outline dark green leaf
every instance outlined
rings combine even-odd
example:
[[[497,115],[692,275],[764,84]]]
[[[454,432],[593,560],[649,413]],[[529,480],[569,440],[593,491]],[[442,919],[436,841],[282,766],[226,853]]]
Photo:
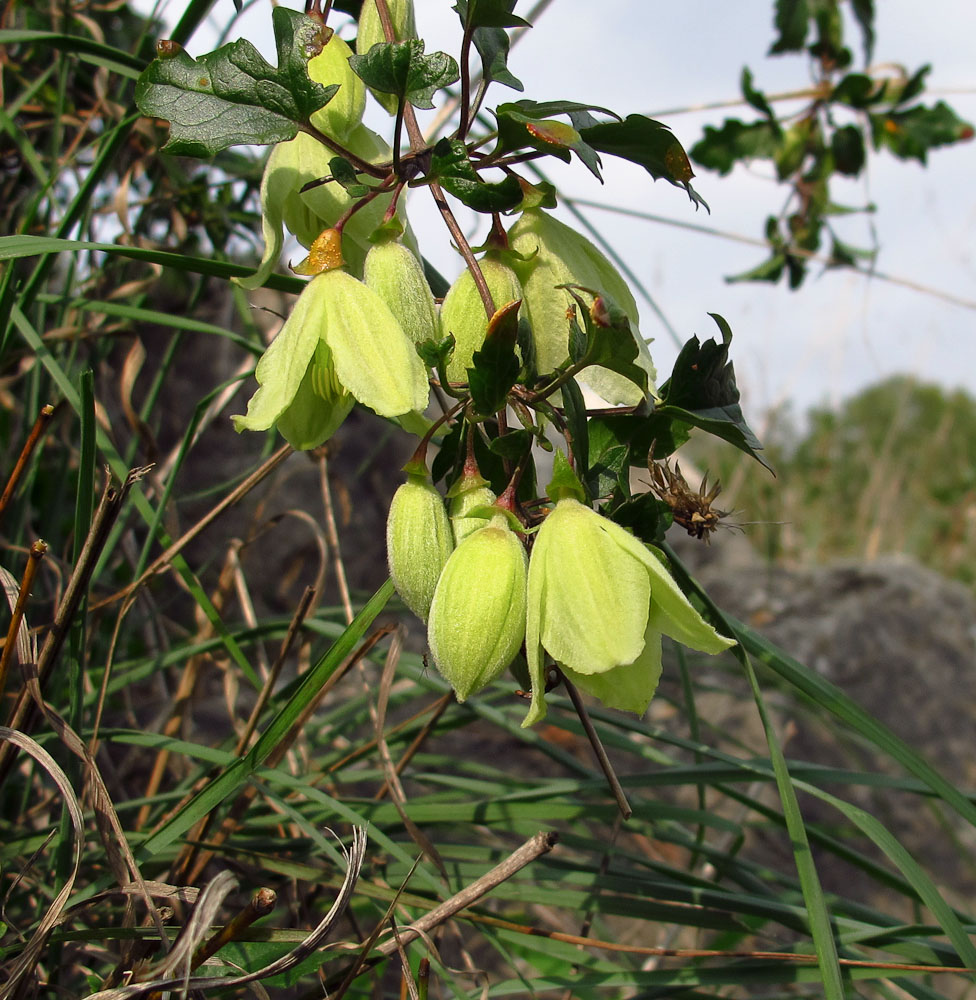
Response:
[[[468,369],[469,390],[477,413],[485,417],[499,410],[505,405],[507,395],[518,378],[521,366],[515,351],[518,329],[518,314],[520,302],[512,302],[498,310],[489,321],[483,347],[473,355],[474,366]]]
[[[832,248],[828,267],[857,267],[860,260],[873,260],[876,256],[876,251],[864,249],[852,246],[843,242],[834,236],[832,240]]]
[[[710,314],[720,329],[722,342],[711,339],[701,344],[695,335],[685,344],[676,361],[671,377],[660,389],[663,402],[656,412],[702,428],[726,440],[755,457],[763,464],[769,466],[757,453],[763,447],[745,422],[739,403],[739,393],[736,385],[733,366],[727,356],[732,333],[728,324],[719,314]]]
[[[750,105],[771,122],[775,123],[775,115],[764,94],[753,86],[753,75],[748,67],[744,67],[741,74],[740,85],[744,98]]]
[[[402,42],[378,43],[372,46],[368,53],[350,56],[349,61],[351,67],[367,86],[383,93],[392,93],[399,100],[407,100],[418,109],[433,109],[432,97],[434,92],[457,81],[459,77],[458,65],[447,53],[439,52],[424,55],[424,40],[413,39]]]
[[[929,150],[942,146],[972,139],[973,135],[972,125],[960,119],[948,105],[941,101],[931,108],[920,105],[904,111],[895,111],[887,115],[871,115],[872,135],[875,148],[887,148],[896,156],[903,159],[916,159],[925,164]]]
[[[646,394],[647,390],[647,372],[634,363],[639,353],[637,342],[626,315],[609,296],[598,294],[596,290],[586,289],[597,296],[589,307],[570,286],[568,290],[576,300],[582,313],[586,334],[586,350],[579,364],[587,366],[598,365],[619,373],[633,382]]]
[[[483,181],[470,161],[465,144],[458,140],[442,139],[435,147],[432,155],[429,176],[439,180],[443,188],[475,211],[489,213],[508,211],[520,203],[523,196],[521,185],[513,175],[508,175],[500,181],[490,183]]]
[[[923,92],[925,88],[925,79],[931,71],[931,65],[925,64],[918,70],[899,88],[894,102],[899,105],[908,103]]]
[[[587,485],[594,497],[604,497],[616,494],[625,496],[629,493],[628,474],[628,457],[630,453],[630,438],[635,429],[636,423],[628,418],[594,417],[589,424],[590,463],[585,467]]]
[[[836,168],[840,173],[850,176],[857,176],[863,168],[866,157],[863,136],[859,127],[853,125],[849,125],[838,129],[834,133],[831,140],[831,146]]]
[[[769,55],[801,51],[805,43],[808,28],[809,14],[807,0],[776,0],[774,24],[779,36],[769,50]]]
[[[517,0],[458,0],[453,8],[458,14],[463,26],[468,29],[482,27],[504,28],[509,27],[532,27],[528,22],[512,13]]]
[[[524,429],[518,429],[496,438],[490,442],[489,447],[494,454],[512,461],[517,461],[531,448],[534,438],[530,432]]]
[[[357,173],[350,162],[342,157],[334,157],[328,162],[332,178],[345,189],[352,198],[361,198],[369,193],[370,188],[359,181]]]
[[[728,174],[738,161],[747,161],[758,158],[771,159],[776,155],[779,145],[778,127],[774,127],[768,120],[747,124],[735,119],[727,119],[719,130],[709,125],[705,127],[703,138],[692,148],[691,155],[697,163],[722,175]]]
[[[774,155],[778,179],[782,180],[801,170],[809,152],[819,153],[822,149],[819,126],[815,117],[811,115],[804,118],[781,134],[780,144]]]
[[[323,48],[322,25],[307,16],[280,6],[272,11],[272,23],[277,45],[279,65],[276,70],[245,40],[236,41],[194,60],[180,46],[165,57],[156,58],[141,75],[135,88],[135,100],[142,114],[170,121],[170,137],[164,148],[175,154],[209,157],[234,144],[269,144],[294,138],[301,125],[307,124],[310,115],[330,101],[339,86],[324,87],[309,79],[306,62]]]
[[[645,492],[628,499],[612,509],[612,519],[617,523],[628,528],[639,538],[646,543],[651,544],[660,543],[673,519],[670,507],[650,492]]]
[[[851,4],[852,12],[861,29],[863,41],[864,57],[866,64],[870,63],[872,58],[875,37],[874,32],[874,0],[852,0]]]
[[[689,184],[694,173],[687,155],[681,144],[666,125],[642,115],[630,115],[622,122],[601,123],[580,131],[582,139],[595,150],[629,160],[640,165],[656,179],[664,179],[677,186],[684,188],[693,202],[707,206]]]
[[[509,71],[507,64],[510,46],[509,35],[501,28],[481,27],[474,30],[473,41],[482,61],[483,76],[486,83],[496,82],[520,92],[524,90],[524,84]]]
[[[775,283],[779,280],[786,265],[786,255],[781,252],[774,252],[768,259],[756,267],[741,273],[726,278],[726,282],[733,283],[747,281],[763,281]]]
[[[583,470],[588,469],[589,459],[589,435],[585,402],[576,379],[570,378],[561,388],[565,419],[576,466]]]
[[[864,108],[877,101],[884,95],[885,88],[883,84],[879,86],[871,77],[861,73],[851,73],[844,76],[834,89],[831,95],[831,100],[856,108]]]

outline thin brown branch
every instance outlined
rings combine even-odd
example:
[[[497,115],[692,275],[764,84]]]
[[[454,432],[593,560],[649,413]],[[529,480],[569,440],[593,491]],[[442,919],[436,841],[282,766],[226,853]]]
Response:
[[[55,408],[49,404],[45,404],[41,409],[16,461],[0,499],[0,518],[5,511],[32,454],[44,431],[49,423]]]

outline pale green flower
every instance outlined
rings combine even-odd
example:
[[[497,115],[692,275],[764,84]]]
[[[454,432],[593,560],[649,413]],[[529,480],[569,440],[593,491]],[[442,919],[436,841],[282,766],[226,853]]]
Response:
[[[414,347],[382,300],[361,282],[338,268],[314,276],[306,286],[282,328],[258,363],[254,374],[260,386],[249,402],[246,415],[233,417],[236,430],[266,430],[275,424],[288,442],[298,449],[311,449],[328,439],[357,400],[385,417],[395,417],[427,407],[429,389],[426,371]]]
[[[653,695],[661,673],[661,635],[667,635],[698,651],[716,654],[735,644],[717,633],[690,604],[656,554],[626,530],[573,498],[561,499],[538,531],[529,566],[526,650],[532,687],[532,704],[522,726],[532,725],[544,716],[545,656],[553,657],[571,681],[601,699],[606,705],[643,714]]]
[[[522,307],[531,327],[536,369],[541,374],[550,373],[569,358],[570,317],[576,308],[572,295],[562,285],[580,285],[609,295],[627,316],[638,348],[635,364],[647,373],[650,392],[654,393],[655,369],[646,343],[639,333],[637,304],[626,282],[605,255],[585,237],[539,207],[526,209],[508,233],[510,248],[523,258],[512,263],[523,286]],[[621,374],[599,366],[590,366],[580,372],[577,379],[609,403],[635,405],[645,398],[640,388]]]

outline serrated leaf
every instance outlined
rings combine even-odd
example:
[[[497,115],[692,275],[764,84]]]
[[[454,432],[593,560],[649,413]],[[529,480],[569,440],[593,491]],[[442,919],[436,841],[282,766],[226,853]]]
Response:
[[[710,313],[722,335],[721,344],[712,339],[701,343],[695,335],[685,344],[676,361],[671,377],[660,389],[663,404],[655,409],[657,413],[697,426],[733,444],[754,457],[769,468],[765,460],[757,453],[763,447],[746,423],[739,404],[739,392],[736,385],[733,365],[727,357],[732,335],[729,325],[719,314]]]
[[[477,413],[486,416],[499,410],[505,405],[506,397],[518,378],[521,366],[515,351],[518,331],[518,315],[520,300],[506,304],[489,319],[483,347],[473,354],[473,367],[467,369],[469,389]]]
[[[419,38],[402,42],[378,43],[372,46],[368,53],[349,56],[350,66],[366,85],[377,91],[393,94],[398,100],[406,100],[419,109],[433,109],[432,97],[435,92],[458,81],[459,73],[457,62],[444,51],[424,55],[425,42]]]
[[[311,18],[283,7],[276,7],[271,14],[278,54],[278,68],[272,67],[247,40],[237,40],[195,60],[180,47],[153,61],[140,76],[135,89],[136,104],[144,115],[170,121],[170,137],[163,149],[174,154],[210,157],[230,146],[240,144],[265,145],[292,139],[315,111],[326,105],[338,90],[338,85],[324,87],[308,78],[307,61],[323,48],[323,25]]]
[[[687,154],[668,126],[642,115],[631,114],[622,122],[601,123],[581,131],[581,138],[595,150],[625,159],[640,165],[655,179],[664,179],[674,185],[685,189],[693,203],[708,207],[691,186],[690,181],[694,174]]]
[[[467,29],[482,27],[494,27],[498,28],[515,27],[532,27],[529,22],[512,13],[517,0],[457,0],[453,8],[458,14],[462,24]]]
[[[522,189],[516,177],[508,175],[501,181],[488,183],[482,180],[468,157],[467,147],[459,140],[442,139],[433,149],[428,177],[437,179],[446,190],[473,210],[486,213],[504,212],[513,208],[521,202],[523,195]]]
[[[666,531],[674,520],[669,506],[649,492],[645,492],[632,497],[612,508],[612,518],[614,522],[627,528],[648,545],[663,542]]]
[[[626,418],[603,418],[597,417],[590,420],[588,429],[590,462],[585,466],[587,485],[595,498],[620,493],[624,495],[628,492],[628,471],[630,448],[630,438],[636,425]]]
[[[769,50],[770,55],[803,50],[808,30],[809,12],[807,0],[776,0],[774,25],[779,35]]]
[[[453,335],[448,335],[439,341],[427,340],[416,345],[417,352],[427,367],[436,369],[442,364],[446,366],[454,352],[455,342]]]
[[[864,108],[882,98],[885,92],[884,84],[879,85],[870,77],[862,73],[851,73],[844,76],[833,90],[831,94],[831,100],[856,108]]]
[[[941,101],[930,108],[921,105],[902,111],[894,111],[886,115],[871,115],[872,137],[876,149],[887,148],[896,156],[902,159],[916,159],[924,164],[931,149],[961,141],[967,141],[973,138],[973,126],[958,117],[948,105]]]
[[[779,142],[778,130],[768,120],[748,124],[736,119],[727,119],[719,129],[709,126],[705,127],[704,136],[691,150],[691,157],[702,166],[726,176],[739,161],[747,161],[758,158],[773,158],[778,150]]]

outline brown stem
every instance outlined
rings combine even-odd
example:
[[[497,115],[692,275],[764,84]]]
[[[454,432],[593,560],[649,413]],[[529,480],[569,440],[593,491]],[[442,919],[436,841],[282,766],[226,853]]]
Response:
[[[495,307],[493,299],[484,276],[471,248],[447,203],[442,188],[435,180],[428,184],[436,205],[455,243],[471,274],[483,303],[489,319],[495,314]]]
[[[48,424],[55,409],[52,405],[46,404],[41,409],[16,462],[0,498],[0,518],[3,515],[30,457]]]
[[[0,660],[0,697],[2,697],[10,662],[17,642],[27,603],[30,597],[35,575],[41,561],[47,553],[48,547],[46,543],[37,539],[30,547],[29,556],[13,610]]]
[[[601,768],[607,780],[623,820],[629,819],[632,814],[632,809],[600,739],[584,705],[578,691],[565,675],[562,676],[563,683],[578,715]]]

